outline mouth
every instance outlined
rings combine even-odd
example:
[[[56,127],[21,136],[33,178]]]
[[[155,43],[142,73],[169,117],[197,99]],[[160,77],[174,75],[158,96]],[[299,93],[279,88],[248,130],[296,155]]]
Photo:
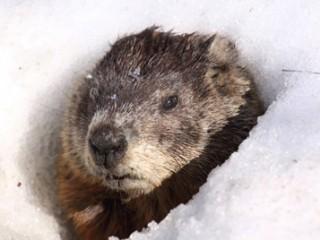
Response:
[[[107,175],[106,178],[107,181],[113,181],[111,180],[115,181],[113,180],[118,181],[122,181],[127,179],[130,180],[142,180],[136,176],[130,175],[132,174],[127,174],[121,175],[109,174],[111,175]]]
[[[149,182],[142,178],[135,175],[129,174],[118,175],[114,174],[110,174],[105,177],[105,184],[110,188],[117,191],[123,191],[130,195],[131,197],[140,195],[140,194],[149,192],[153,187],[151,186]]]

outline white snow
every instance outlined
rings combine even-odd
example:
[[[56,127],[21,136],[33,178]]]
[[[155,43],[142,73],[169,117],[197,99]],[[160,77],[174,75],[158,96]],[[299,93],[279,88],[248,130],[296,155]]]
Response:
[[[85,76],[117,37],[125,33],[137,31],[154,24],[163,26],[165,30],[172,29],[178,32],[220,32],[231,37],[236,41],[244,62],[252,69],[265,103],[270,106],[250,136],[226,163],[212,172],[208,181],[191,202],[175,209],[158,225],[153,222],[145,233],[134,233],[130,239],[214,239],[233,240],[244,239],[257,240],[268,239],[313,240],[320,239],[320,129],[320,35],[319,31],[320,15],[320,2],[316,0],[304,1],[294,0],[280,1],[272,0],[256,1],[250,0],[234,1],[222,0],[184,1],[174,0],[134,1],[62,0],[42,1],[2,0],[0,4],[0,137],[0,239],[59,240],[61,231],[55,217],[54,188],[52,181],[54,174],[54,160],[57,153],[57,134],[64,104],[70,84],[80,76]]]

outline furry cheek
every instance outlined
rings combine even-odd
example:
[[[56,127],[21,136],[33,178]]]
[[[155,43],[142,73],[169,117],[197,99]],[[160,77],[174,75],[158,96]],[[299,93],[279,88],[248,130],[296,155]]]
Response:
[[[128,168],[133,169],[137,175],[143,179],[148,182],[154,187],[160,186],[163,180],[169,177],[178,170],[178,165],[174,159],[164,152],[158,147],[143,141],[132,145],[128,149],[127,155],[125,159],[125,163]]]

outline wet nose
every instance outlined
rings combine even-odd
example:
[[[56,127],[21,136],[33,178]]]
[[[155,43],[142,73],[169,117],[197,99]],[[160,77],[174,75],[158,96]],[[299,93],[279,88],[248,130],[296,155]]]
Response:
[[[124,155],[126,151],[127,147],[127,142],[125,136],[119,131],[110,127],[102,127],[95,130],[89,139],[89,143],[92,155],[97,165],[102,166],[108,169],[114,167]]]

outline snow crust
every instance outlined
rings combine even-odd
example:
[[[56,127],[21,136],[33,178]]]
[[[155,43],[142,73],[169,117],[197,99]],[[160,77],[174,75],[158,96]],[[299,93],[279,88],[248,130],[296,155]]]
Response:
[[[123,34],[138,31],[153,24],[162,26],[166,30],[173,29],[177,32],[190,32],[197,31],[207,33],[219,32],[235,39],[244,62],[252,70],[265,103],[269,108],[249,137],[226,163],[212,172],[208,181],[190,203],[180,206],[171,212],[165,220],[158,225],[154,223],[143,233],[134,233],[130,239],[216,239],[233,240],[248,239],[253,240],[270,239],[315,240],[320,238],[320,132],[320,35],[319,30],[320,14],[320,2],[316,0],[304,1],[295,0],[287,1],[266,0],[262,1],[245,0],[239,1],[224,0],[182,1],[176,0],[132,1],[64,0],[40,1],[4,0],[0,2],[0,137],[0,239],[35,240],[41,239],[58,240],[64,235],[58,223],[54,194],[54,161],[58,148],[57,134],[64,104],[69,88],[77,78],[86,74],[109,47],[110,43]]]

